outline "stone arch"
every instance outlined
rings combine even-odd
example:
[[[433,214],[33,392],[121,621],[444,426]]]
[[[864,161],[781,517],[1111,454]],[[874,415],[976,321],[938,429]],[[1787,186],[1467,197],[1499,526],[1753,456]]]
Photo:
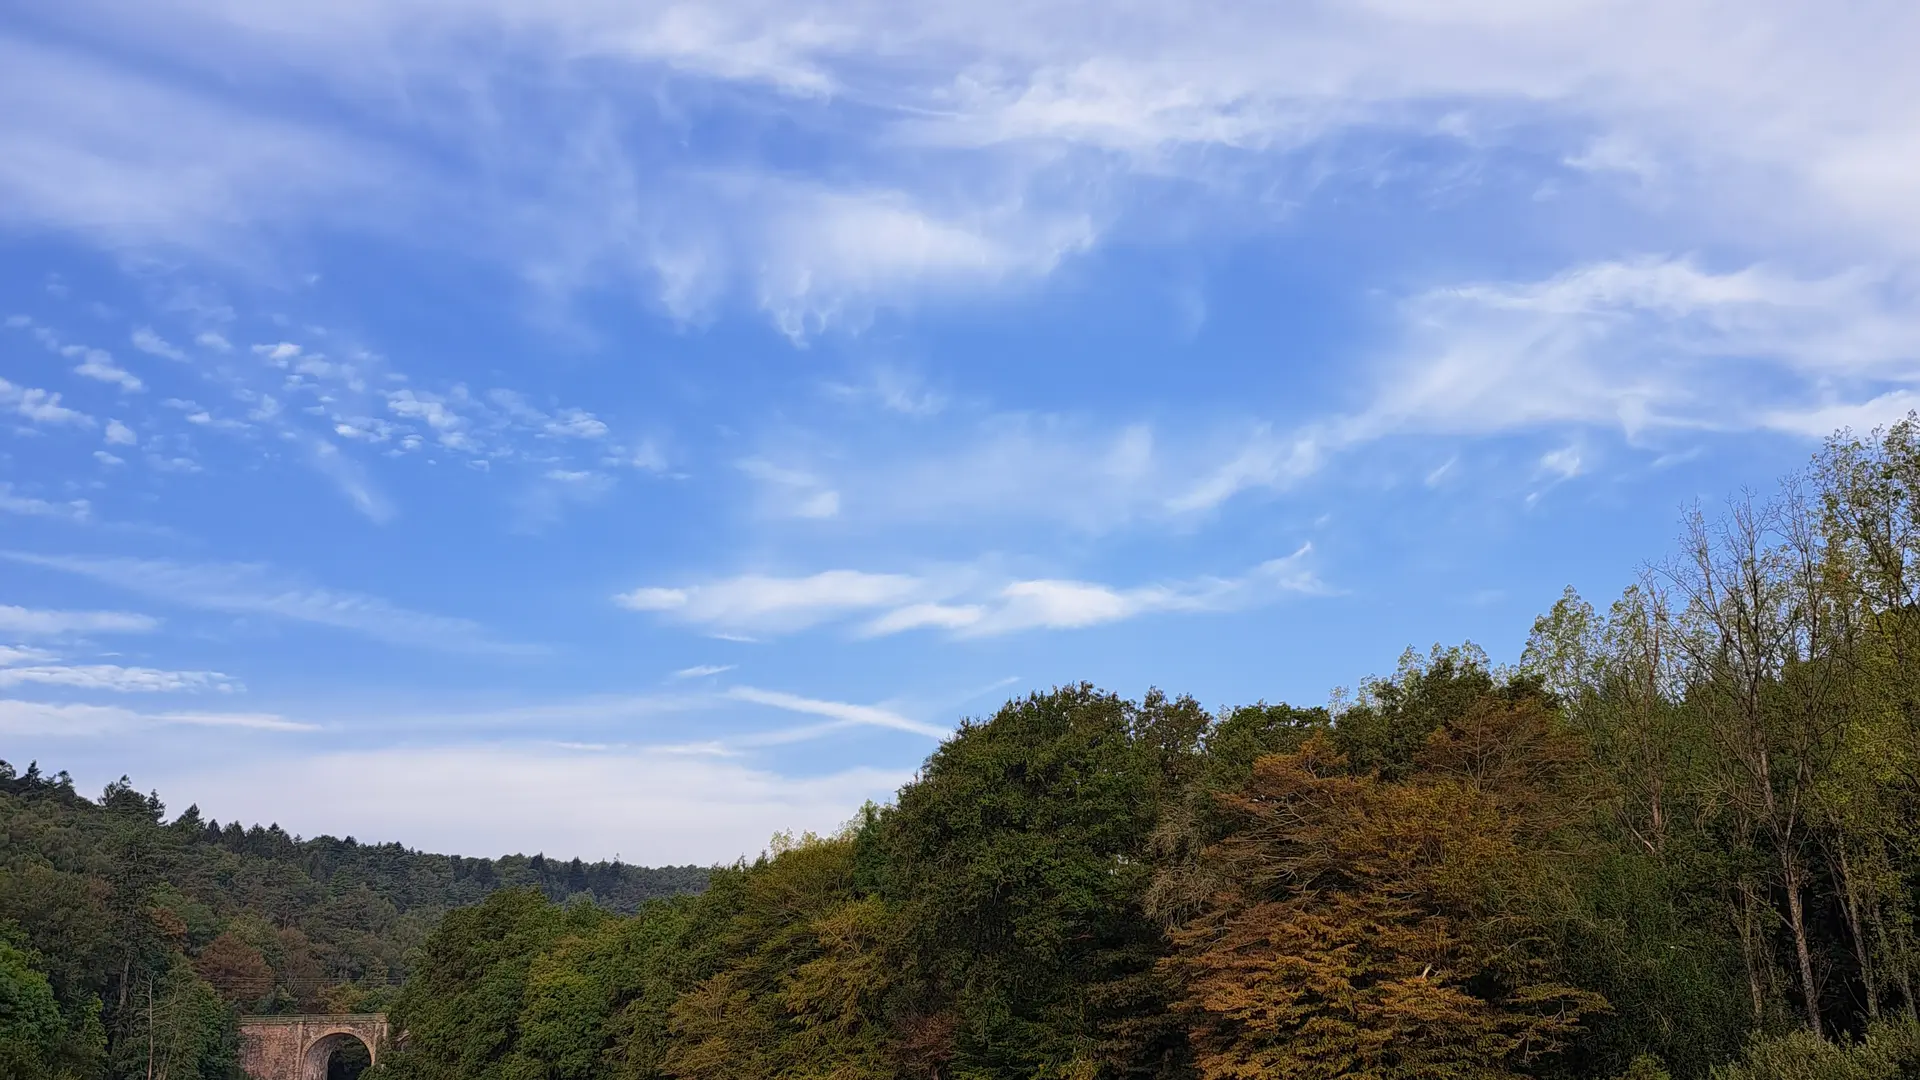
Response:
[[[313,1015],[242,1017],[239,1024],[242,1069],[254,1080],[324,1080],[329,1057],[348,1039],[356,1040],[367,1047],[370,1064],[376,1062],[389,1035],[385,1014],[356,1014],[352,1015]]]
[[[378,1050],[376,1043],[371,1042],[353,1029],[343,1028],[313,1037],[304,1052],[300,1080],[327,1080],[327,1070],[333,1053],[349,1042],[356,1042],[365,1047],[369,1057],[369,1068],[377,1060]]]

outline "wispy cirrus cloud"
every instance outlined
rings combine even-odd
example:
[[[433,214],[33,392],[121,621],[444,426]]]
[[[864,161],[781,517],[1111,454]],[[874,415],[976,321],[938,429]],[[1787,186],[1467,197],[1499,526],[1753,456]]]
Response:
[[[8,667],[13,665],[41,663],[58,659],[56,654],[41,649],[20,646],[0,645],[0,667]]]
[[[58,108],[11,108],[9,204],[35,224],[190,242],[246,224],[352,220],[454,246],[477,236],[542,286],[562,290],[637,274],[682,318],[719,292],[742,292],[785,330],[801,333],[891,298],[1044,275],[1181,181],[1202,201],[1269,215],[1328,174],[1298,163],[1371,131],[1449,141],[1477,158],[1514,150],[1560,172],[1638,192],[1652,186],[1688,213],[1777,237],[1844,229],[1857,245],[1920,254],[1911,102],[1920,91],[1898,45],[1920,30],[1909,13],[1809,12],[1778,0],[1752,7],[1629,0],[1514,6],[1145,4],[1091,22],[1073,2],[899,7],[867,2],[632,4],[490,0],[451,11],[423,0],[333,3],[323,16],[282,4],[237,11],[213,0],[165,0],[140,6],[85,0],[55,17],[76,41],[155,55],[185,72],[213,66],[242,89],[296,70],[347,113],[377,117],[440,149],[482,148],[480,177],[409,161],[381,142],[274,115],[258,100],[217,100],[78,56],[12,42],[6,65],[22,87],[63,86]],[[755,153],[667,158],[619,136],[655,116],[658,98],[621,92],[636,74],[692,86],[729,85],[725,107],[791,115],[814,142],[834,147],[817,169],[756,167]],[[566,77],[490,76],[530,54]],[[380,77],[353,61],[377,48],[390,62]],[[672,123],[706,97],[676,97]],[[1785,201],[1804,209],[1791,223],[1771,211]],[[424,176],[453,197],[423,200]],[[1790,81],[1752,79],[1768,69],[1798,72]],[[511,58],[485,43],[515,40]],[[489,194],[512,195],[510,215]]]
[[[225,261],[255,258],[253,228],[294,217],[356,218],[355,193],[370,197],[399,170],[379,147],[299,124],[266,117],[257,111],[71,51],[0,36],[0,67],[11,74],[0,86],[0,138],[10,147],[0,166],[0,217],[18,227],[62,226],[104,243],[169,246]],[[395,183],[379,200],[385,206],[403,186]]]
[[[271,732],[307,732],[320,730],[318,726],[263,713],[177,712],[145,713],[123,707],[73,703],[53,703],[0,698],[0,733],[18,736],[43,736],[88,738],[150,730],[171,725],[206,728],[210,727]]]
[[[732,700],[762,705],[791,712],[827,718],[832,724],[826,729],[807,729],[804,735],[808,737],[843,727],[873,727],[903,731],[938,739],[950,734],[951,730],[911,719],[891,710],[876,706],[855,704],[806,697],[789,693],[746,687],[729,688],[725,696]]]
[[[1403,304],[1401,338],[1370,374],[1370,401],[1359,411],[1327,416],[1292,430],[1258,429],[1232,459],[1203,475],[1172,502],[1180,510],[1207,510],[1248,489],[1284,490],[1317,472],[1343,452],[1395,437],[1476,437],[1605,428],[1632,440],[1679,432],[1772,432],[1819,439],[1844,425],[1862,429],[1889,422],[1920,405],[1920,294],[1908,276],[1882,268],[1808,278],[1768,263],[1715,271],[1688,257],[1651,256],[1584,264],[1538,280],[1472,282],[1431,289]]]
[[[355,633],[385,642],[446,651],[512,654],[533,651],[530,647],[494,640],[479,623],[465,619],[414,611],[370,595],[314,587],[280,575],[259,564],[202,564],[123,557],[45,555],[21,552],[0,552],[0,556],[15,562],[75,574],[148,597],[186,607],[230,614],[264,616]]]
[[[1079,580],[1039,578],[1018,580],[994,579],[975,567],[931,575],[832,570],[799,578],[751,574],[677,587],[646,586],[615,597],[619,605],[711,631],[738,634],[780,634],[858,618],[853,630],[859,636],[884,636],[914,630],[942,630],[959,637],[988,636],[1037,629],[1076,629],[1158,613],[1192,613],[1227,610],[1274,601],[1284,596],[1325,594],[1332,591],[1311,569],[1312,546],[1306,543],[1289,556],[1266,561],[1243,575],[1123,588]]]
[[[34,609],[13,605],[0,605],[0,634],[24,636],[53,636],[100,633],[145,633],[155,629],[161,624],[157,618],[143,614],[112,611],[73,611]]]
[[[212,691],[229,692],[245,689],[238,681],[222,673],[207,671],[176,671],[105,664],[36,664],[0,667],[0,688],[31,684],[119,693],[192,692]]]
[[[213,728],[224,728],[263,731],[292,732],[307,732],[324,730],[322,725],[293,720],[272,713],[171,711],[151,715],[148,719],[163,724]]]
[[[190,360],[188,354],[183,350],[173,345],[151,328],[142,326],[133,330],[128,340],[140,351],[174,361],[184,363]]]
[[[74,499],[58,502],[17,493],[9,482],[0,481],[0,512],[24,516],[52,518],[84,523],[92,517],[91,501],[84,499]]]
[[[803,629],[848,612],[904,602],[927,588],[922,579],[905,574],[878,574],[849,570],[831,570],[800,578],[751,575],[680,587],[643,586],[615,597],[615,602],[629,610],[666,613],[673,618],[726,630],[761,632],[782,632]]]

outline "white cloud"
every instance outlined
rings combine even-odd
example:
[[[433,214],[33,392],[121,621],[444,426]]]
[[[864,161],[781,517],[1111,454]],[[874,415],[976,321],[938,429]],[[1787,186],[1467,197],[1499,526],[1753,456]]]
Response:
[[[650,440],[644,440],[636,446],[621,452],[622,456],[603,460],[606,465],[623,465],[651,473],[664,473],[668,468],[668,461],[665,454],[656,443]]]
[[[1844,425],[1867,427],[1896,418],[1920,403],[1920,297],[1901,275],[1855,271],[1824,277],[1799,277],[1774,266],[1757,264],[1724,271],[1707,270],[1691,259],[1657,256],[1582,265],[1541,280],[1471,283],[1426,291],[1404,305],[1404,338],[1368,376],[1372,400],[1356,412],[1323,418],[1289,433],[1258,430],[1235,457],[1171,503],[1177,509],[1208,509],[1247,489],[1283,489],[1310,475],[1340,451],[1397,436],[1480,436],[1586,428],[1616,429],[1630,439],[1671,431],[1772,431],[1819,438]],[[1550,453],[1540,467],[1565,479],[1581,471],[1577,449]]]
[[[1284,488],[1314,473],[1325,461],[1326,449],[1318,433],[1311,431],[1279,436],[1263,425],[1256,430],[1237,453],[1167,500],[1166,507],[1177,514],[1211,510],[1242,490],[1252,487]]]
[[[943,216],[896,191],[837,192],[774,189],[756,194],[776,208],[751,242],[763,252],[758,283],[760,304],[787,335],[800,339],[849,317],[861,319],[864,305],[906,283],[958,286],[994,284],[1006,278],[1044,275],[1066,257],[1091,246],[1095,228],[1084,216],[1035,220],[1016,206],[983,208],[963,216]]]
[[[1258,199],[1288,173],[1270,160],[1333,143],[1353,129],[1447,136],[1481,151],[1515,143],[1598,176],[1665,185],[1712,214],[1742,213],[1777,233],[1849,226],[1855,239],[1913,250],[1920,237],[1913,110],[1920,83],[1900,49],[1919,28],[1905,9],[1820,11],[1772,0],[1756,6],[1628,0],[1512,4],[1133,5],[1092,20],[1074,3],[885,5],[867,0],[770,5],[730,0],[697,6],[484,0],[453,11],[425,0],[239,10],[214,0],[156,0],[132,16],[102,0],[81,0],[64,17],[83,28],[120,14],[119,31],[188,69],[214,65],[242,89],[290,70],[377,114],[405,93],[409,119],[447,143],[524,133],[525,157],[489,160],[488,184],[518,183],[540,206],[519,208],[525,235],[557,235],[545,273],[561,278],[616,259],[655,267],[664,295],[698,295],[702,274],[741,274],[784,326],[803,325],[863,290],[893,290],[903,278],[978,277],[1048,262],[1048,224],[1082,222],[1068,249],[1093,230],[1083,209],[1127,174],[1210,177],[1248,157],[1268,163],[1247,186]],[[210,227],[216,205],[245,220],[314,210],[314,200],[382,202],[376,150],[17,45],[24,86],[69,86],[57,110],[1,109],[32,137],[18,183],[39,215]],[[768,181],[817,195],[712,197],[684,222],[654,207],[687,205],[655,186],[692,181],[597,132],[634,116],[612,92],[638,71],[724,81],[762,108],[794,110],[801,94],[809,119],[839,103],[857,118],[844,153],[893,183]],[[557,109],[489,110],[483,126],[468,111],[427,106],[487,77],[499,56],[461,45],[509,36],[557,59],[597,58],[547,90],[585,120],[557,136],[543,130]],[[457,190],[428,209],[481,216],[492,209],[476,192]],[[155,193],[118,192],[109,181],[145,165],[160,179]],[[355,61],[376,51],[390,59],[383,78]],[[165,146],[154,117],[183,116]],[[265,176],[285,177],[291,193],[270,189]],[[237,137],[214,140],[223,121]]]
[[[929,417],[939,414],[947,405],[945,396],[927,387],[920,376],[893,366],[884,365],[874,369],[862,383],[828,382],[822,387],[829,396],[851,403],[873,403],[888,411],[914,417]]]
[[[113,419],[108,422],[105,432],[105,441],[110,445],[122,445],[131,446],[137,444],[138,438],[131,428],[117,419]]]
[[[925,584],[913,575],[875,574],[849,570],[832,570],[800,578],[749,575],[683,588],[642,587],[616,597],[618,603],[633,610],[667,612],[682,620],[724,630],[775,632],[801,629],[848,612],[903,602],[925,590]]]
[[[0,688],[29,684],[35,684],[124,693],[220,691],[226,692],[244,689],[237,681],[221,673],[204,671],[172,671],[114,665],[97,664],[93,665],[63,665],[11,666],[0,668]]]
[[[442,399],[434,395],[409,389],[402,389],[388,394],[388,407],[394,414],[405,418],[421,420],[433,431],[438,442],[449,449],[471,451],[478,448],[478,444],[464,432],[469,423],[460,416]]]
[[[0,56],[20,86],[63,86],[52,111],[0,97],[0,138],[21,152],[0,166],[0,200],[13,218],[112,237],[228,248],[249,225],[348,224],[494,255],[558,295],[639,274],[678,319],[699,320],[727,297],[746,298],[794,338],[864,321],[875,307],[1035,280],[1130,222],[1201,204],[1264,217],[1334,174],[1346,135],[1441,137],[1477,163],[1506,153],[1547,180],[1598,184],[1632,199],[1657,227],[1685,221],[1685,248],[1768,252],[1775,261],[1722,272],[1670,255],[1585,263],[1561,274],[1427,291],[1408,305],[1409,342],[1370,373],[1371,403],[1296,431],[1254,430],[1230,448],[1127,432],[1000,431],[947,453],[911,454],[818,474],[811,486],[767,483],[772,512],[802,518],[957,516],[977,507],[1104,527],[1138,518],[1202,514],[1249,488],[1284,489],[1343,449],[1395,434],[1472,435],[1584,425],[1809,431],[1835,418],[1884,417],[1914,382],[1913,267],[1920,254],[1919,77],[1899,49],[1918,17],[1627,0],[1539,5],[1137,6],[1090,21],[1073,5],[933,5],[913,12],[871,2],[677,6],[487,0],[450,12],[421,0],[249,10],[205,0],[156,0],[135,16],[80,0],[75,25],[112,25],[192,73],[217,52],[235,87],[292,70],[335,82],[340,101],[386,116],[392,90],[349,61],[378,50],[405,76],[396,85],[460,91],[409,95],[409,133],[440,149],[523,144],[478,179],[429,171],[360,142],[46,49],[9,41]],[[659,118],[615,93],[636,71],[727,81],[753,106],[803,113],[823,165],[768,172],[726,157],[655,161],[620,135]],[[525,89],[547,107],[495,114],[479,135],[470,114],[416,103],[462,99],[498,58],[462,46],[501,28],[557,57],[597,57],[605,67]],[[424,393],[401,407],[447,450],[493,450],[477,412]],[[1798,380],[1789,400],[1702,392],[1757,363]],[[392,513],[362,477],[340,485],[369,517]],[[559,413],[547,434],[599,438],[590,426]],[[886,406],[914,412],[925,399],[875,389]],[[556,134],[531,126],[556,114],[586,117]],[[85,422],[52,398],[40,422]]]
[[[762,458],[749,458],[735,464],[743,474],[761,483],[762,502],[768,511],[779,516],[818,520],[835,517],[840,513],[841,497],[839,492],[828,487],[820,476],[806,470],[778,464]]]
[[[1416,300],[1408,314],[1415,331],[1402,362],[1383,379],[1381,397],[1356,423],[1360,435],[1383,429],[1479,433],[1569,422],[1615,425],[1631,432],[1654,426],[1753,427],[1757,403],[1737,370],[1771,369],[1781,377],[1806,381],[1920,379],[1920,306],[1897,282],[1861,273],[1805,279],[1760,264],[1724,272],[1706,271],[1688,259],[1655,258],[1585,265],[1541,281],[1469,285],[1435,291]]]
[[[865,624],[864,631],[871,636],[881,636],[918,629],[960,630],[979,625],[986,615],[986,609],[983,605],[923,602],[903,605],[886,612]]]
[[[677,670],[671,676],[676,679],[689,679],[704,678],[725,673],[735,669],[737,665],[714,665],[709,664],[694,666]]]
[[[857,522],[894,524],[936,521],[1025,519],[1057,521],[1086,532],[1101,532],[1142,519],[1168,519],[1189,512],[1175,504],[1182,486],[1217,453],[1212,434],[1165,440],[1146,422],[1104,427],[1056,415],[998,414],[953,430],[916,432],[901,445],[848,447],[815,463],[798,451],[781,454],[789,463],[776,472],[748,470],[765,483],[768,505],[792,517],[801,498],[833,490],[837,514]],[[742,468],[766,464],[761,457],[744,462]]]
[[[1194,612],[1224,610],[1270,602],[1285,594],[1321,595],[1333,591],[1312,572],[1310,543],[1288,556],[1266,562],[1244,575],[1122,589],[1094,582],[1044,578],[994,581],[979,568],[963,568],[934,575],[880,574],[838,569],[797,579],[750,574],[683,587],[643,587],[615,598],[620,605],[711,630],[743,635],[786,633],[865,614],[856,631],[866,637],[923,629],[947,630],[959,636],[985,636],[1035,629],[1073,629],[1163,612]]]
[[[374,596],[314,587],[277,575],[259,564],[199,564],[121,557],[57,556],[1,551],[0,556],[17,562],[72,573],[145,596],[193,608],[239,615],[258,615],[346,631],[394,644],[459,652],[525,653],[527,648],[494,641],[479,624],[469,620],[411,611]]]
[[[139,378],[115,363],[110,355],[102,350],[89,348],[81,350],[82,362],[73,369],[75,373],[87,378],[116,385],[126,392],[138,392],[144,390],[144,384]]]
[[[840,507],[840,497],[838,492],[829,490],[814,493],[805,497],[794,507],[793,512],[795,516],[808,519],[826,519],[838,515]]]
[[[299,834],[353,835],[366,841],[399,840],[424,849],[471,855],[535,852],[643,864],[717,864],[760,851],[775,831],[791,829],[830,833],[852,818],[866,800],[885,800],[912,775],[906,770],[851,769],[819,777],[790,778],[735,762],[645,748],[571,751],[553,746],[504,745],[498,746],[426,746],[250,759],[245,766],[149,776],[167,791],[192,791],[204,812],[223,819],[272,820]]]
[[[809,698],[784,692],[762,690],[749,687],[734,687],[726,692],[728,698],[803,714],[819,716],[851,726],[867,726],[904,731],[939,739],[951,734],[950,730],[908,718],[890,710],[879,707]]]
[[[1270,560],[1241,577],[1121,589],[1098,583],[1055,579],[1035,579],[1008,583],[983,603],[959,607],[940,605],[911,607],[888,613],[862,629],[871,635],[921,627],[948,628],[961,636],[986,636],[1036,629],[1078,629],[1155,613],[1224,611],[1272,601],[1283,594],[1322,595],[1332,592],[1306,565],[1312,550],[1309,543],[1287,557]]]
[[[273,714],[257,713],[179,712],[155,714],[152,719],[164,723],[201,727],[230,728],[270,731],[301,732],[322,730],[319,725],[289,719]]]
[[[537,532],[559,520],[568,507],[595,504],[615,489],[614,477],[592,469],[547,469],[541,476],[540,481],[521,493],[515,502],[517,512],[516,529],[525,532]]]
[[[40,389],[21,387],[0,377],[0,407],[10,408],[13,413],[34,423],[57,424],[68,424],[90,428],[95,422],[92,417],[61,405],[61,395]]]
[[[23,516],[56,518],[78,522],[87,521],[91,516],[91,505],[88,500],[78,499],[60,503],[16,494],[10,483],[0,481],[0,512],[10,513]]]
[[[15,736],[94,736],[125,728],[138,723],[139,715],[125,708],[79,704],[58,704],[0,699],[0,732]]]
[[[1863,401],[1832,401],[1764,411],[1758,417],[1759,427],[1813,439],[1822,439],[1844,428],[1863,433],[1889,425],[1920,409],[1920,391],[1899,388]]]
[[[203,347],[219,353],[226,353],[232,351],[232,345],[224,336],[216,332],[208,331],[197,334],[195,338],[196,343]]]
[[[45,650],[29,647],[0,645],[0,667],[7,667],[20,664],[40,663],[56,660],[58,656]]]
[[[609,429],[606,424],[585,410],[574,408],[561,409],[547,421],[544,429],[548,434],[560,437],[595,439],[606,437]]]
[[[184,712],[145,714],[124,707],[39,702],[0,698],[0,733],[16,736],[96,737],[111,734],[122,735],[169,725],[227,728],[284,732],[299,732],[319,730],[316,726],[268,714],[250,713]]]
[[[130,337],[131,343],[138,349],[144,352],[178,362],[188,361],[188,355],[182,350],[172,345],[149,327],[141,327],[134,330]]]
[[[178,455],[170,457],[159,454],[148,454],[145,459],[148,465],[154,469],[163,472],[191,474],[202,471],[202,466],[192,458]]]
[[[1582,474],[1584,462],[1582,452],[1575,446],[1567,446],[1548,452],[1542,456],[1539,462],[1539,468],[1542,473],[1558,480],[1567,480]]]
[[[338,447],[324,439],[316,438],[307,442],[308,460],[314,469],[330,481],[355,510],[375,523],[384,523],[392,519],[396,512],[390,500],[370,480],[361,466],[341,452]]]
[[[388,206],[403,186],[384,152],[302,124],[277,121],[248,106],[232,106],[166,81],[145,77],[66,52],[27,43],[17,37],[0,39],[0,68],[11,76],[0,84],[0,139],[9,149],[0,159],[0,221],[31,228],[57,227],[76,231],[107,244],[184,248],[228,260],[249,258],[249,228],[307,214],[348,221]]]
[[[39,610],[10,605],[0,605],[0,633],[28,636],[57,636],[75,634],[149,632],[159,627],[159,620],[147,615],[124,612]]]

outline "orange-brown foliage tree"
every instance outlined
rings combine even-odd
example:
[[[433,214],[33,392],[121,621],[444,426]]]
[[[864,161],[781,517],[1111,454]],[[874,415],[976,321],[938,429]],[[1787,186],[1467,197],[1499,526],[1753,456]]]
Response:
[[[256,1004],[266,997],[274,986],[274,973],[261,952],[231,932],[220,934],[207,944],[193,962],[194,969],[229,1003],[244,1007]]]
[[[1550,841],[1569,814],[1563,792],[1576,771],[1579,754],[1538,700],[1485,699],[1431,735],[1412,775],[1396,782],[1353,772],[1326,740],[1316,737],[1296,753],[1262,758],[1242,793],[1225,797],[1239,824],[1204,856],[1225,863],[1227,887],[1174,935],[1177,950],[1166,966],[1184,989],[1177,1008],[1188,1020],[1196,1063],[1203,1076],[1220,1080],[1349,1077],[1497,1080],[1560,1048],[1584,1015],[1606,1007],[1598,996],[1554,981],[1523,897],[1539,897],[1549,877]]]

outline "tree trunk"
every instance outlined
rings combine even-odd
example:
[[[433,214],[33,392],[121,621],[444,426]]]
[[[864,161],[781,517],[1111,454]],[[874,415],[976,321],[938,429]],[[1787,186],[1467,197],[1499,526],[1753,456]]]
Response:
[[[154,1080],[155,1022],[155,1004],[153,994],[153,981],[150,973],[147,982],[147,992],[148,996],[147,1009],[148,1028],[147,1067],[147,1080]]]
[[[1784,884],[1786,889],[1790,931],[1793,937],[1798,965],[1806,1017],[1811,1030],[1818,1036],[1825,1038],[1818,1002],[1818,992],[1805,924],[1800,869],[1790,851],[1782,851]]]
[[[1901,942],[1897,947],[1887,932],[1884,920],[1877,908],[1870,914],[1882,954],[1890,963],[1901,990],[1904,1011],[1908,1020],[1920,1020],[1920,1003],[1916,1003],[1908,960],[1909,953],[1905,934],[1900,934]]]
[[[1754,902],[1750,882],[1743,880],[1739,883],[1739,901],[1735,906],[1735,919],[1740,939],[1742,956],[1747,975],[1751,997],[1753,1023],[1758,1028],[1765,1020],[1766,998],[1759,958],[1753,914]]]
[[[1837,838],[1834,850],[1837,875],[1842,885],[1840,897],[1843,910],[1854,945],[1860,976],[1866,999],[1866,1009],[1870,1021],[1878,1021],[1880,1013],[1880,993],[1876,967],[1867,937],[1862,928],[1861,909],[1862,902],[1847,854],[1845,837]]]

